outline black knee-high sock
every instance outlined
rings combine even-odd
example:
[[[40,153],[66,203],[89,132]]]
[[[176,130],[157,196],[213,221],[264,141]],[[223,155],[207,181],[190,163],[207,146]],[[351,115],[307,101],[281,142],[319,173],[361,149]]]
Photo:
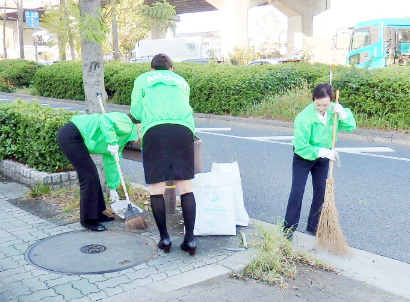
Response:
[[[193,234],[195,222],[196,212],[196,204],[194,196],[195,195],[191,192],[181,195],[181,206],[182,208],[185,227],[185,235],[184,242],[194,241],[194,234]]]
[[[166,212],[164,196],[162,194],[160,195],[150,195],[151,206],[155,221],[156,221],[157,226],[160,233],[161,240],[166,239],[164,238],[169,238],[169,235],[167,231],[166,220]]]

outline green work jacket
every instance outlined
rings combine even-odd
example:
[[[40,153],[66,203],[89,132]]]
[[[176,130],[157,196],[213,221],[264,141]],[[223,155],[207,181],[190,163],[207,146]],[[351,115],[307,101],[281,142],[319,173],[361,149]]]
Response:
[[[173,72],[168,70],[154,70],[140,75],[134,82],[134,86],[131,97],[131,102],[130,113],[136,120],[141,121],[141,135],[143,137],[147,130],[154,126],[161,124],[177,124],[188,127],[192,132],[194,136],[195,132],[194,125],[193,111],[189,103],[190,88],[185,79]]]
[[[314,160],[318,158],[318,152],[319,148],[325,148],[330,149],[331,145],[333,126],[333,121],[334,113],[332,113],[332,106],[329,107],[327,113],[326,126],[318,118],[313,102],[299,113],[294,122],[294,138],[292,141],[294,148],[294,152],[306,160]],[[351,111],[347,108],[343,108],[347,115],[346,119],[341,120],[337,119],[337,128],[335,142],[337,139],[337,131],[341,130],[349,132],[356,129],[356,123]]]
[[[82,135],[84,142],[90,154],[102,154],[104,170],[106,176],[107,186],[112,190],[116,189],[120,181],[118,170],[114,158],[107,149],[108,145],[119,145],[119,155],[121,159],[121,153],[126,143],[130,141],[138,140],[137,130],[135,125],[125,113],[117,112],[110,112],[104,114],[76,115],[71,120],[76,126]]]

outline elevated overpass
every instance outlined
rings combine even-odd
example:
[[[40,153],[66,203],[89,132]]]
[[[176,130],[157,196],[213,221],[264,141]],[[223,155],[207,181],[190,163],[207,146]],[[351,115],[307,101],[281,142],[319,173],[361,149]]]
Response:
[[[217,10],[224,10],[226,14],[225,28],[221,32],[222,36],[223,50],[225,54],[236,45],[248,46],[248,10],[256,6],[269,4],[274,6],[280,11],[288,17],[287,43],[289,48],[301,48],[304,36],[312,37],[313,33],[313,17],[325,11],[330,8],[330,0],[168,0],[169,3],[175,6],[177,14],[190,13]],[[158,0],[145,0],[145,4],[151,4]]]

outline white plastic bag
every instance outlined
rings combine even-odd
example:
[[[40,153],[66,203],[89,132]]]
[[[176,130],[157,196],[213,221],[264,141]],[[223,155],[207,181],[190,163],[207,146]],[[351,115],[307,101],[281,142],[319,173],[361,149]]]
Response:
[[[192,183],[193,192],[195,196],[196,204],[196,218],[194,231],[194,235],[236,235],[235,210],[233,196],[233,174],[216,171],[217,172],[197,173]]]
[[[238,164],[236,161],[232,163],[213,163],[211,172],[219,171],[233,174],[233,193],[235,208],[235,217],[236,225],[243,226],[248,226],[249,222],[249,217],[244,205],[242,185],[241,184],[241,180],[239,168]]]

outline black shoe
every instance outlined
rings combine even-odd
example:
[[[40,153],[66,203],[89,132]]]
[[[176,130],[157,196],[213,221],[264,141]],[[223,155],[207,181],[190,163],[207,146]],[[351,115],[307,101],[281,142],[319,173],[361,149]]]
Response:
[[[189,252],[190,256],[194,256],[195,254],[196,246],[195,241],[190,241],[188,242],[183,242],[180,247],[183,251],[185,251]]]
[[[102,213],[101,212],[98,216],[98,221],[101,222],[105,222],[114,220],[114,217],[112,217]]]
[[[310,229],[311,228],[306,228],[306,231],[310,234],[314,236],[316,236],[316,230]]]
[[[94,220],[88,219],[89,220],[84,220],[80,221],[81,225],[85,228],[91,229],[93,231],[102,231],[106,230],[106,227],[98,222],[98,220]]]
[[[171,243],[170,238],[166,238],[161,240],[158,242],[158,248],[163,250],[165,254],[170,252],[170,248],[172,244],[172,241]]]
[[[293,232],[291,228],[286,228],[284,227],[282,232],[284,237],[288,240],[291,241],[293,238]]]

